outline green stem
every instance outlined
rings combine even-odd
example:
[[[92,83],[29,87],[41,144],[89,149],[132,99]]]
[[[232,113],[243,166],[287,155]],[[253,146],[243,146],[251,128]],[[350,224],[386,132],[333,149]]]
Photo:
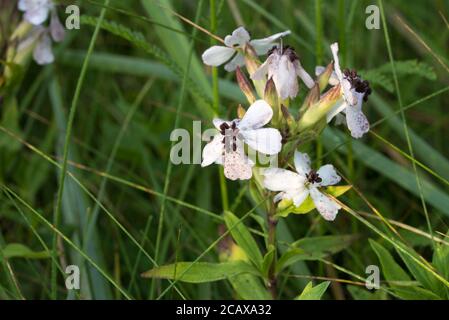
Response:
[[[274,257],[269,269],[268,276],[268,286],[273,299],[277,299],[277,279],[276,275],[275,268],[277,261],[276,233],[276,228],[278,220],[275,216],[276,208],[274,202],[270,198],[270,208],[267,216],[268,232],[268,250],[272,248],[274,249]]]

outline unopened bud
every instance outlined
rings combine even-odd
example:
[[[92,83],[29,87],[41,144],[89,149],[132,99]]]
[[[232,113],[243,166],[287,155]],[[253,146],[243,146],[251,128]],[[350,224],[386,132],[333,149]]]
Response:
[[[264,100],[272,107],[273,111],[273,115],[272,122],[275,127],[278,123],[280,115],[280,104],[279,106],[280,101],[279,101],[276,89],[275,84],[272,78],[270,78],[266,83],[264,91]]]
[[[240,104],[239,103],[237,110],[237,115],[239,119],[242,119],[244,116],[246,112],[246,111],[242,105]]]
[[[237,67],[236,72],[236,76],[238,84],[240,88],[246,97],[250,105],[251,104],[256,100],[251,84],[245,74],[241,71],[240,67]]]
[[[334,70],[334,63],[332,60],[332,62],[328,64],[328,65],[325,69],[317,78],[317,82],[319,85],[319,89],[321,93],[327,86],[331,75]]]
[[[247,44],[244,49],[245,64],[248,72],[250,75],[254,74],[261,64],[258,58],[257,54],[254,49],[251,45]],[[266,80],[253,80],[253,83],[257,93],[261,98],[263,96],[265,85]]]
[[[335,105],[341,101],[342,97],[340,84],[336,86],[332,87],[329,91],[324,94],[318,102],[308,108],[301,117],[298,123],[298,129],[301,131],[311,128],[318,124],[323,118],[324,120],[326,116]]]

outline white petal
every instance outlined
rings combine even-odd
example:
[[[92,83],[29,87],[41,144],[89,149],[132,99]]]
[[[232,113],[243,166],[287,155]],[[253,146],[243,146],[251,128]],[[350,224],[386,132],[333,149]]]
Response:
[[[296,97],[299,88],[297,78],[297,73],[295,65],[290,61],[288,56],[282,55],[277,66],[275,61],[271,63],[269,68],[269,72],[268,76],[273,78],[279,97],[283,100]]]
[[[342,82],[343,78],[343,76],[340,65],[339,60],[338,54],[339,48],[338,43],[334,43],[330,45],[334,60],[334,70],[339,81]]]
[[[295,167],[298,173],[303,177],[305,177],[311,170],[310,164],[311,162],[309,157],[306,153],[302,153],[297,151],[295,151],[294,157],[294,161]]]
[[[31,1],[29,0],[19,0],[18,4],[18,8],[19,10],[24,11],[28,10],[28,8],[30,8]]]
[[[296,72],[297,74],[302,80],[309,89],[313,87],[315,84],[315,82],[309,74],[302,66],[299,62],[300,61],[297,61],[296,68]]]
[[[51,35],[54,41],[59,42],[63,41],[63,40],[65,36],[65,30],[57,15],[56,10],[53,10],[52,12],[50,26]]]
[[[285,192],[281,192],[277,194],[273,197],[273,202],[275,202],[275,203],[279,201],[288,197]]]
[[[361,138],[364,134],[368,132],[370,127],[368,121],[366,117],[358,106],[358,104],[355,106],[349,106],[346,109],[346,120],[348,128],[351,132],[352,137],[357,138]],[[362,100],[360,97],[358,100]]]
[[[252,104],[248,109],[239,124],[237,125],[239,129],[243,130],[250,129],[256,129],[262,127],[270,121],[273,115],[273,111],[271,107],[265,100],[259,99]]]
[[[204,64],[211,66],[218,66],[224,63],[230,59],[235,52],[234,48],[230,48],[223,46],[213,46],[209,48],[202,54],[202,59]]]
[[[250,36],[249,34],[244,27],[240,27],[233,31],[231,35],[227,35],[224,40],[226,46],[230,47],[239,46],[237,47],[242,47],[247,43],[250,41]]]
[[[201,164],[202,168],[203,167],[207,166],[215,162],[221,158],[223,153],[224,148],[224,144],[222,142],[223,136],[219,134],[218,134],[216,135],[215,135],[211,142],[205,145],[205,146],[202,153],[203,160]]]
[[[355,92],[355,91],[352,87],[351,83],[346,79],[343,79],[343,81],[341,83],[344,99],[347,101],[348,105],[352,106],[356,104],[357,100],[354,94]]]
[[[261,173],[264,177],[263,183],[265,188],[271,191],[282,191],[302,189],[304,186],[305,179],[296,173],[292,171],[287,170],[278,168],[269,168],[262,171]]]
[[[310,190],[310,195],[313,201],[318,212],[322,215],[325,220],[332,221],[334,220],[338,212],[341,207],[337,203],[327,196],[322,193],[316,188],[312,187]]]
[[[46,33],[41,36],[41,37],[38,41],[38,42],[33,52],[33,57],[36,62],[40,65],[51,64],[54,60],[54,56],[52,50],[52,43],[50,37],[47,33]]]
[[[306,188],[302,188],[304,189],[297,190],[293,196],[292,197],[293,202],[296,207],[298,207],[305,201],[309,194],[309,190]]]
[[[316,66],[315,69],[315,75],[318,76],[322,74],[325,70],[326,68],[323,66]]]
[[[282,145],[282,137],[280,133],[277,129],[271,128],[259,128],[261,129],[249,130],[243,130],[239,132],[243,137],[244,142],[248,144],[251,148],[264,154],[271,155],[277,154],[281,151]]]
[[[236,68],[239,67],[243,66],[245,63],[244,56],[240,53],[238,52],[231,61],[228,62],[224,67],[225,70],[229,72],[235,71]]]
[[[243,153],[242,151],[238,150],[234,152],[225,153],[224,158],[224,173],[225,177],[231,180],[238,180],[236,179],[244,180],[249,180],[252,176],[252,164],[249,160]]]
[[[333,165],[328,164],[323,166],[317,171],[317,173],[322,180],[321,182],[316,185],[322,186],[336,185],[339,181],[340,183],[341,178],[337,173]]]
[[[269,56],[266,61],[262,64],[259,67],[254,73],[250,76],[252,80],[264,80],[268,72],[268,70],[271,58]]]
[[[338,114],[346,109],[348,105],[347,104],[344,100],[340,99],[332,108],[328,113],[326,116],[327,122],[328,123]]]
[[[48,17],[49,11],[49,7],[46,5],[42,6],[34,6],[26,11],[24,16],[25,20],[34,25],[39,25],[43,23]]]
[[[269,37],[260,39],[251,40],[250,42],[251,46],[256,50],[257,55],[263,55],[267,53],[269,49],[271,49],[275,44],[274,42],[280,38],[290,34],[290,30],[286,30],[288,31],[277,33]]]

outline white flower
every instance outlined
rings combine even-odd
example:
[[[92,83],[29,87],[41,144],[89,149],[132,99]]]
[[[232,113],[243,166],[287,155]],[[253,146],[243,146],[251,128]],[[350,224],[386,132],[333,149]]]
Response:
[[[314,81],[301,65],[299,60],[293,48],[287,46],[283,47],[273,47],[270,51],[267,59],[251,76],[252,79],[257,80],[263,80],[268,74],[268,79],[272,78],[275,84],[278,95],[283,100],[296,97],[298,93],[298,85],[297,76],[301,78],[308,88],[312,88],[315,84]]]
[[[50,64],[54,62],[54,56],[52,48],[52,39],[58,42],[63,40],[64,34],[64,29],[58,27],[57,23],[56,25],[50,26],[50,28],[46,28],[42,26],[35,26],[30,32],[27,38],[20,42],[18,47],[18,51],[26,50],[30,46],[34,45],[33,58],[37,64],[42,65]]]
[[[268,190],[279,192],[274,199],[275,202],[283,199],[288,199],[292,200],[295,206],[299,207],[309,195],[314,203],[316,208],[325,220],[333,221],[341,207],[336,202],[326,195],[319,191],[320,187],[337,184],[341,179],[336,172],[333,166],[328,164],[323,166],[317,171],[310,169],[310,159],[308,155],[296,151],[294,158],[296,172],[278,168],[270,168],[263,170],[262,174],[264,177],[264,185]]]
[[[350,70],[346,69],[342,72],[339,62],[338,53],[338,43],[333,43],[331,46],[332,53],[334,58],[334,68],[335,72],[330,76],[329,83],[332,85],[340,85],[343,100],[339,103],[337,103],[327,115],[327,121],[329,122],[337,115],[342,112],[346,114],[346,122],[349,130],[354,138],[359,138],[369,131],[369,123],[362,111],[362,105],[363,101],[366,101],[371,91],[368,81],[364,81],[360,78],[355,70]],[[317,75],[321,74],[325,69],[322,67],[317,67],[316,70]]]
[[[291,33],[287,31],[275,34],[269,37],[261,39],[250,40],[250,35],[244,27],[240,27],[233,31],[231,35],[227,35],[224,40],[225,46],[213,46],[207,49],[202,55],[202,59],[205,64],[211,66],[218,66],[228,61],[229,61],[225,66],[225,70],[229,72],[234,71],[239,66],[243,66],[245,62],[243,54],[239,50],[239,49],[243,50],[247,44],[250,44],[254,49],[258,55],[263,55],[267,53],[270,48],[274,45],[276,40]],[[231,61],[231,57],[233,57]]]
[[[252,173],[251,167],[255,164],[247,158],[244,152],[244,143],[248,144],[251,148],[259,152],[269,155],[273,155],[279,153],[282,146],[281,142],[282,138],[280,133],[277,129],[271,128],[261,128],[270,121],[273,115],[272,108],[263,100],[256,100],[249,108],[242,119],[236,119],[232,121],[226,121],[219,119],[213,119],[214,126],[220,131],[203,149],[203,160],[201,165],[204,167],[214,163],[223,164],[225,176],[229,179],[233,180],[240,179],[251,179]]]
[[[50,12],[50,11],[54,9],[54,5],[52,0],[19,0],[18,6],[19,10],[20,10],[25,12],[24,17],[25,20],[34,25],[39,25],[46,21]]]

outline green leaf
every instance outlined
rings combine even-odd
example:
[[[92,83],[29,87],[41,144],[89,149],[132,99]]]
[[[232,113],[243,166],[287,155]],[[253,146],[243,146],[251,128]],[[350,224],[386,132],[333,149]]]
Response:
[[[299,296],[294,299],[297,300],[320,300],[323,295],[327,289],[330,283],[330,281],[326,281],[321,283],[314,287],[310,281]]]
[[[283,217],[287,217],[291,213],[300,214],[304,214],[308,213],[314,209],[315,209],[315,205],[313,201],[309,195],[304,202],[298,207],[294,206],[292,201],[284,199],[278,205],[276,216]],[[330,186],[323,189],[325,190],[320,190],[335,197],[339,197],[351,189],[352,186],[346,185],[344,186]]]
[[[379,290],[369,290],[363,287],[361,287],[353,285],[348,285],[347,288],[354,300],[386,300],[387,296],[385,291]]]
[[[380,261],[382,268],[382,273],[393,291],[397,295],[401,298],[409,300],[424,299],[428,299],[432,300],[436,299],[440,299],[437,295],[430,291],[419,287],[417,283],[413,281],[410,277],[396,262],[390,253],[382,246],[372,239],[369,239],[370,244]]]
[[[258,274],[257,270],[254,267],[247,263],[242,261],[235,261],[233,262],[214,263],[202,262],[193,263],[191,262],[179,262],[179,263],[162,266],[152,269],[142,274],[142,277],[147,278],[169,279],[192,283],[200,283],[211,282],[226,279],[243,273]]]
[[[271,296],[267,290],[263,285],[259,277],[252,274],[247,273],[243,273],[238,275],[229,277],[228,279],[234,289],[237,293],[241,299],[248,300],[270,300]]]
[[[276,271],[277,273],[286,267],[291,265],[299,261],[310,260],[318,260],[330,255],[334,254],[348,247],[357,237],[356,235],[340,235],[336,236],[332,236],[310,237],[298,240],[292,244],[292,247],[281,256],[276,265]]]
[[[399,255],[404,262],[411,273],[417,281],[419,281],[422,286],[432,292],[439,296],[440,298],[444,298],[446,293],[444,285],[433,275],[429,271],[425,269],[421,266],[413,259],[399,250],[396,249]]]
[[[51,252],[49,251],[41,251],[37,252],[32,250],[26,246],[22,244],[16,243],[12,243],[5,246],[2,251],[2,255],[7,259],[14,258],[40,259],[44,259],[52,257],[51,256]]]
[[[256,242],[247,228],[232,212],[226,211],[224,215],[225,222],[227,226],[230,231],[231,235],[235,241],[244,251],[253,264],[257,267],[258,271],[262,269],[263,257],[258,246]]]

